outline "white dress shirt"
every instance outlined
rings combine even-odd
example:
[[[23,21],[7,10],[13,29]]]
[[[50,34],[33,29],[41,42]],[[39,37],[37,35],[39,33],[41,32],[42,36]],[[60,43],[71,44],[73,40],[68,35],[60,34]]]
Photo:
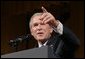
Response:
[[[61,36],[63,33],[63,24],[58,20],[59,23],[57,27],[51,26],[55,32],[60,34]]]
[[[38,45],[39,47],[46,46],[46,45],[48,41],[48,39],[42,46],[42,43],[38,42]]]

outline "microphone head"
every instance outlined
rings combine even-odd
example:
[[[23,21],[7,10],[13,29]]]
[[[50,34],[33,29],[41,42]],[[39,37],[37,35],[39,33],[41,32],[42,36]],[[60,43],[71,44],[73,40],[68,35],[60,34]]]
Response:
[[[31,34],[27,34],[27,35],[20,36],[14,39],[9,41],[10,42],[9,45],[13,47],[15,47],[21,42],[27,41],[31,39],[32,37],[32,35]]]

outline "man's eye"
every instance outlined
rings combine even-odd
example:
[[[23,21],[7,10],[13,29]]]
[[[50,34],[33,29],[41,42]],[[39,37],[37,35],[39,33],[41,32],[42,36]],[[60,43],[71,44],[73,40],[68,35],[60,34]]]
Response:
[[[38,26],[38,24],[34,24],[34,26]]]

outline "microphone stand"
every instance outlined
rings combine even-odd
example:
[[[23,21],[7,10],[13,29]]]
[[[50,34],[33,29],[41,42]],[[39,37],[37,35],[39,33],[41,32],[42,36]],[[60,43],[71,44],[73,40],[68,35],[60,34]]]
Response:
[[[18,50],[18,43],[14,43],[17,45],[13,48],[15,48],[15,52],[19,51]]]
[[[17,52],[18,50],[18,48],[19,42],[15,42],[17,41],[13,42],[13,40],[9,40],[11,41],[9,44],[10,46],[14,48],[14,52]]]
[[[28,39],[26,39],[26,49],[28,49]]]
[[[25,41],[26,43],[26,49],[28,49],[28,43],[31,36],[30,34],[27,34],[28,39],[27,37]]]

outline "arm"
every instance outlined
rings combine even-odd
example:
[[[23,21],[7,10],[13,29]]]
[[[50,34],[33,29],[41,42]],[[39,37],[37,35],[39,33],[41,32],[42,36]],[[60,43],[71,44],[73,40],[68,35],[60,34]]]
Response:
[[[63,26],[63,25],[60,21],[56,21],[59,22],[57,26],[57,23],[56,26],[53,27],[53,28],[55,32],[60,34],[60,38],[63,40],[66,45],[71,46],[76,48],[80,46],[80,42],[76,35],[69,29],[67,27]]]
[[[60,38],[68,45],[77,46],[75,47],[80,46],[80,42],[76,35],[69,29],[67,27],[63,26],[63,25],[60,21],[56,21],[58,22],[58,26],[56,23],[56,26],[52,26],[54,31],[55,31],[55,32],[60,34]]]
[[[54,48],[55,50],[55,56],[61,58],[66,58],[64,57],[69,58],[73,58],[76,50],[78,49],[80,45],[80,41],[79,40],[73,32],[69,29],[67,27],[63,26],[63,34],[59,36],[59,39],[57,39],[61,41],[59,43],[57,48],[57,45],[56,47],[57,41]]]
[[[80,42],[76,35],[69,29],[68,28],[64,26],[63,29],[63,35],[61,35],[62,40],[68,45],[69,45],[76,48],[80,46]]]

